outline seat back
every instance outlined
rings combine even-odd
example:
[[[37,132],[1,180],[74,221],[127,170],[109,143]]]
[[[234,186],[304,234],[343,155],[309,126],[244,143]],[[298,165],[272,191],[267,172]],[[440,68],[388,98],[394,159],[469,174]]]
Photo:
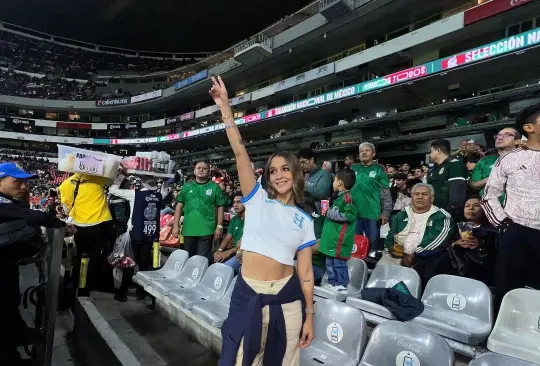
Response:
[[[220,298],[224,295],[227,290],[230,283],[234,277],[234,270],[229,266],[222,263],[215,263],[208,268],[204,274],[199,285],[197,287],[197,291],[201,296],[202,298],[209,296]]]
[[[314,324],[315,340],[329,344],[334,348],[354,359],[356,365],[359,361],[367,339],[367,327],[365,319],[361,311],[346,304],[327,299],[322,299],[315,304],[316,312],[314,318]]]
[[[197,283],[200,281],[205,272],[208,267],[208,260],[206,257],[195,255],[188,259],[184,267],[181,272],[181,276],[189,279]]]
[[[177,273],[181,272],[185,264],[188,259],[188,252],[184,250],[178,249],[172,252],[165,263],[163,267],[164,270],[168,270]]]
[[[390,288],[392,287],[401,281],[403,281],[409,290],[412,296],[419,299],[421,291],[421,280],[418,274],[414,269],[400,266],[384,264],[376,266],[366,284],[366,288]]]
[[[496,353],[489,352],[479,356],[470,362],[468,366],[535,366],[535,365],[527,361],[522,360],[515,358],[503,355]]]
[[[427,306],[456,312],[456,316],[467,316],[478,319],[486,323],[493,324],[493,304],[491,292],[485,284],[479,281],[463,277],[447,275],[438,275],[429,280],[422,298],[422,302]]]
[[[225,305],[229,306],[234,288],[237,280],[237,277],[234,277],[230,283],[225,294],[221,299],[220,302]]]
[[[534,332],[540,334],[540,291],[529,289],[521,288],[510,291],[504,296],[494,329],[494,331],[501,329],[507,330],[519,336],[529,337],[525,334]]]
[[[425,329],[413,325],[409,323],[405,323],[389,320],[377,326],[372,333],[359,366],[389,365],[410,366],[454,366],[454,355],[452,350],[444,339],[440,336]]]
[[[366,282],[368,273],[367,268],[367,264],[363,260],[355,258],[348,259],[348,269],[350,281],[348,287],[348,296],[353,296],[359,294],[364,287]]]

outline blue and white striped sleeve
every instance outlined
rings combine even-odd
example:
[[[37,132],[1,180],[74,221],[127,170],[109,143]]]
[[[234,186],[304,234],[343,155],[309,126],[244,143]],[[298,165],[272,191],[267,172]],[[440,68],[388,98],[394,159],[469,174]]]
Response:
[[[247,206],[249,205],[253,205],[259,203],[259,204],[263,204],[267,195],[266,193],[259,182],[257,181],[252,191],[241,199],[241,203]]]
[[[314,223],[312,219],[308,220],[305,220],[302,229],[303,229],[303,233],[302,244],[298,247],[297,251],[300,251],[304,249],[315,245],[316,244],[316,240],[314,230]]]

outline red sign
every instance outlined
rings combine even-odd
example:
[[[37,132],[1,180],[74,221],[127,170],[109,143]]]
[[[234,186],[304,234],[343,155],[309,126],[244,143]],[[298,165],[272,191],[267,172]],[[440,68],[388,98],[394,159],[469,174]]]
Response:
[[[70,129],[74,128],[81,129],[92,129],[92,124],[90,123],[82,123],[64,122],[57,122],[56,124],[56,128]]]
[[[465,11],[464,16],[464,24],[468,25],[493,16],[511,9],[525,4],[534,1],[532,0],[492,0],[475,7]]]
[[[427,73],[427,68],[423,65],[421,66],[415,67],[397,72],[393,74],[384,77],[387,81],[387,85],[389,85],[414,79],[425,76]]]

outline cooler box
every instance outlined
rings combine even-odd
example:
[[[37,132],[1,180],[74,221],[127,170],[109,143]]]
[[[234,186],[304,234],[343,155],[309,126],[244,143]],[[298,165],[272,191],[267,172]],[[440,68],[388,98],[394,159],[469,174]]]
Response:
[[[113,179],[116,177],[120,163],[122,158],[118,156],[101,152],[86,150],[63,145],[58,145],[58,169],[65,172],[86,174],[105,177]]]

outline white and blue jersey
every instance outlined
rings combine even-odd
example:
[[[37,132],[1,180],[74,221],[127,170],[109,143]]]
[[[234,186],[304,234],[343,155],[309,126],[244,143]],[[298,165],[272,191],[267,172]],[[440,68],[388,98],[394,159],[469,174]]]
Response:
[[[242,199],[246,211],[244,229],[241,246],[242,250],[253,252],[266,256],[286,265],[293,265],[296,252],[316,244],[313,220],[311,216],[297,207],[284,205],[275,199],[270,199],[267,194],[258,181],[252,192]]]

